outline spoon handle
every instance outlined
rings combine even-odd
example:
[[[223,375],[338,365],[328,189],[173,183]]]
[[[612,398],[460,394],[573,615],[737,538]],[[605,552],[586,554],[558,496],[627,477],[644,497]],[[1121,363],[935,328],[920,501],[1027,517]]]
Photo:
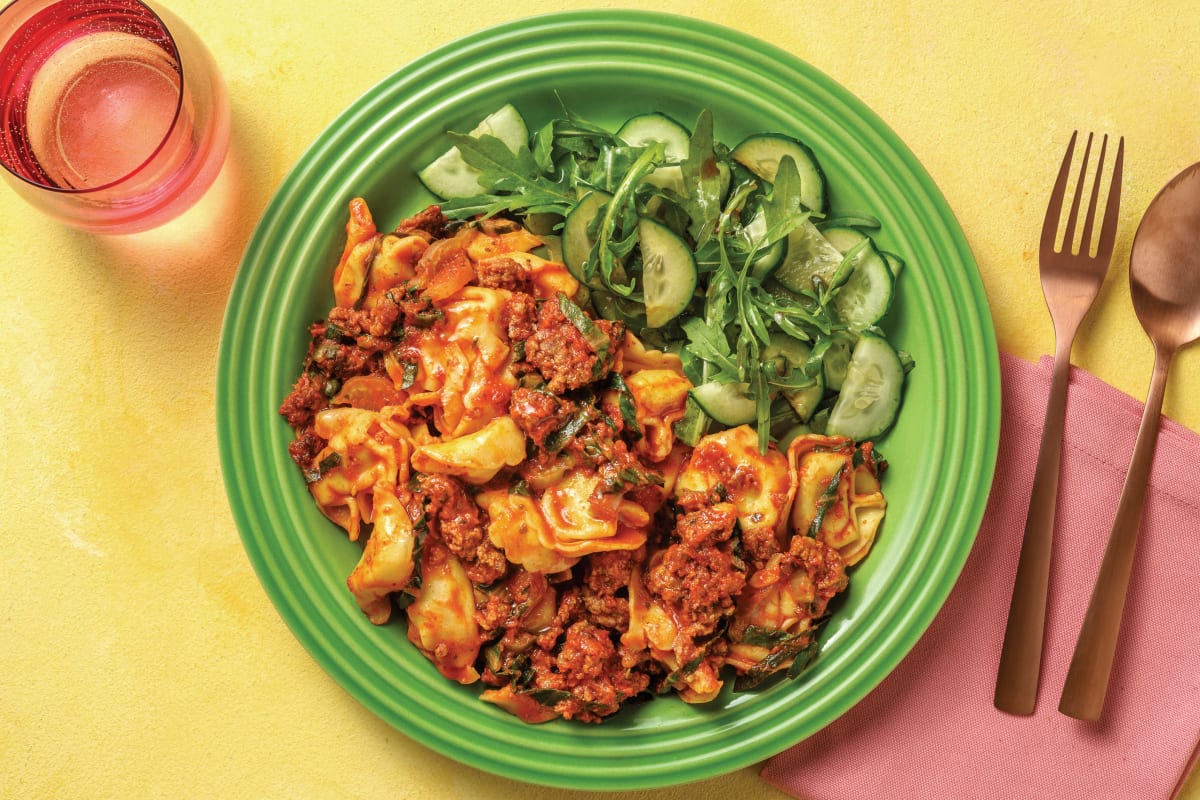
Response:
[[[1102,711],[1115,652],[1140,525],[1148,479],[1156,445],[1167,375],[1173,351],[1156,346],[1153,374],[1131,461],[1101,565],[1068,672],[1059,707],[1061,713],[1086,721],[1097,721]]]
[[[1028,715],[1033,713],[1036,702],[1042,657],[1052,543],[1059,479],[1071,350],[1073,336],[1062,336],[1057,343],[1053,369],[1031,495],[999,664],[994,697],[994,707],[1012,714]]]

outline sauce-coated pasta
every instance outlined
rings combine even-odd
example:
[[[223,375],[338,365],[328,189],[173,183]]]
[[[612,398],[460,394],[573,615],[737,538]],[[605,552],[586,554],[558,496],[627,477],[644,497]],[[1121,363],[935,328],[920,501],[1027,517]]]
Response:
[[[873,447],[836,437],[799,435],[786,451],[759,452],[757,433],[746,425],[710,433],[688,447],[674,435],[692,387],[677,355],[647,348],[620,324],[587,315],[586,291],[562,264],[545,256],[540,238],[512,222],[495,219],[451,226],[434,206],[386,232],[379,231],[364,200],[351,202],[346,244],[333,273],[334,309],[314,325],[303,370],[280,410],[297,435],[289,448],[320,511],[364,548],[346,583],[364,614],[377,625],[403,615],[409,640],[450,680],[486,685],[482,697],[532,723],[557,718],[599,721],[630,701],[668,693],[693,703],[716,699],[732,675],[735,689],[749,688],[776,672],[801,669],[815,654],[817,629],[832,599],[847,586],[846,569],[869,552],[886,509]]]

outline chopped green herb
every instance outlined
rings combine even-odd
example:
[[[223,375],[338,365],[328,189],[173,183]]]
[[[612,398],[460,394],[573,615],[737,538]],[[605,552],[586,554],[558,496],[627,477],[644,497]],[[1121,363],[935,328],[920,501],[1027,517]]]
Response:
[[[830,479],[817,502],[816,512],[807,532],[807,536],[816,539],[819,535],[827,512],[837,500],[839,488],[846,466],[843,462],[838,468]]]
[[[556,453],[562,450],[584,427],[591,418],[592,408],[587,404],[580,404],[579,408],[564,424],[545,439],[544,448],[548,453]]]
[[[408,390],[414,385],[418,374],[418,364],[405,360],[402,364],[402,376],[401,389]]]
[[[604,362],[609,357],[610,341],[608,335],[577,305],[563,293],[559,292],[556,297],[560,309],[569,322],[578,330],[597,357],[598,362]]]
[[[803,634],[792,634],[776,628],[771,628],[755,625],[748,625],[741,635],[741,642],[752,646],[773,647]]]
[[[819,640],[814,636],[806,647],[796,654],[788,672],[788,676],[793,679],[797,677],[805,670],[813,664],[819,654]]]

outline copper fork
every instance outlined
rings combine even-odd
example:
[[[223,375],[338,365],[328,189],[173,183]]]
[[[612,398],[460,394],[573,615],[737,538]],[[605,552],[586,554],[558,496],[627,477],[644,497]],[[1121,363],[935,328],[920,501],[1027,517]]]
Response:
[[[1108,142],[1107,134],[1102,139],[1077,250],[1076,233],[1094,138],[1088,134],[1071,205],[1058,246],[1062,211],[1078,135],[1076,131],[1071,137],[1050,197],[1039,246],[1040,272],[1043,292],[1054,326],[1056,344],[1052,377],[1032,490],[998,672],[994,701],[996,708],[1019,716],[1034,713],[1042,658],[1048,584],[1072,346],[1079,326],[1098,294],[1112,256],[1118,219],[1123,163],[1123,136],[1119,141],[1094,252],[1092,247]]]

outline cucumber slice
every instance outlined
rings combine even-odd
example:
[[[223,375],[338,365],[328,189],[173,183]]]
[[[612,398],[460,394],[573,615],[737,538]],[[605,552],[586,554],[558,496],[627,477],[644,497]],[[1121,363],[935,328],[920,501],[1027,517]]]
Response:
[[[552,235],[560,228],[564,221],[561,215],[554,213],[545,212],[539,213],[525,214],[523,221],[524,227],[532,233],[538,236],[545,236]]]
[[[636,116],[627,120],[616,133],[617,137],[628,144],[637,147],[646,146],[654,142],[662,142],[665,147],[665,155],[668,161],[678,162],[686,158],[689,151],[691,133],[686,127],[664,114],[655,112]]]
[[[570,273],[579,281],[593,287],[598,287],[602,285],[598,275],[594,275],[592,281],[586,281],[584,268],[594,243],[589,234],[589,227],[601,208],[611,199],[611,195],[599,190],[593,190],[584,196],[569,213],[565,220],[562,235],[562,249],[564,263]]]
[[[562,237],[557,234],[541,235],[542,243],[541,248],[535,249],[534,253],[549,261],[564,263],[564,259],[562,245]]]
[[[843,254],[831,244],[810,220],[805,220],[787,236],[786,253],[781,264],[772,272],[772,277],[786,289],[798,293],[813,290],[813,280],[818,277],[828,285],[842,262]]]
[[[731,151],[731,156],[765,181],[774,183],[779,162],[785,154],[793,158],[801,179],[801,202],[807,208],[818,213],[825,213],[827,203],[826,180],[823,172],[812,150],[802,142],[792,137],[773,133],[761,133],[747,137]]]
[[[852,271],[833,299],[833,306],[841,319],[851,330],[858,331],[879,322],[887,312],[893,298],[894,278],[891,269],[870,240],[866,239],[858,244],[851,258]]]
[[[854,343],[854,339],[848,339],[842,336],[837,336],[825,352],[822,360],[823,374],[827,388],[833,391],[840,391],[842,387],[847,371]]]
[[[853,330],[860,330],[877,322],[886,314],[892,300],[895,276],[903,264],[895,256],[896,266],[876,248],[873,240],[866,234],[854,228],[833,226],[822,229],[821,233],[830,244],[844,254],[853,253],[850,275],[832,302],[841,319]]]
[[[884,251],[880,251],[880,255],[883,257],[892,273],[894,278],[898,278],[905,265],[904,260],[894,253]]]
[[[624,323],[626,327],[636,332],[640,332],[648,326],[642,305],[636,301],[621,297],[601,288],[595,288],[590,291],[590,297],[592,305],[597,314],[605,319]]]
[[[879,436],[891,427],[899,408],[904,377],[904,369],[895,351],[884,338],[868,332],[862,334],[855,345],[840,394],[831,411],[826,428],[826,434],[845,436],[859,442]]]
[[[763,350],[761,356],[764,361],[779,357],[786,361],[790,370],[802,370],[811,352],[810,346],[792,337],[780,332],[774,332],[769,343]],[[807,423],[824,397],[825,385],[824,375],[819,373],[815,378],[812,386],[798,389],[781,389],[780,394],[789,404],[801,422]]]
[[[777,331],[772,333],[768,345],[762,350],[761,357],[764,361],[779,357],[784,358],[790,369],[802,369],[810,354],[811,348],[804,342]]]
[[[856,229],[848,227],[825,227],[820,230],[827,241],[842,253],[848,253],[863,240],[870,237]]]
[[[664,154],[669,164],[659,167],[645,177],[645,182],[679,196],[686,196],[682,169],[677,165],[688,156],[691,133],[686,127],[663,113],[651,113],[633,117],[627,120],[616,133],[617,137],[631,146],[647,146],[654,142],[664,143]]]
[[[457,147],[453,147],[417,173],[419,179],[434,194],[444,199],[474,196],[484,191],[478,180],[480,171],[467,164]],[[529,133],[524,119],[513,105],[507,104],[481,121],[468,135],[477,138],[487,134],[498,138],[515,154],[522,145],[528,145]]]
[[[798,423],[788,429],[778,437],[777,443],[777,447],[781,452],[786,453],[791,444],[794,439],[802,435],[806,435],[813,432],[809,425],[802,423]]]
[[[679,197],[683,197],[686,192],[682,169],[677,165],[665,165],[657,168],[649,174],[645,176],[644,181],[656,187]],[[651,198],[656,200],[659,198]]]
[[[690,395],[705,413],[718,423],[731,427],[751,423],[757,419],[757,402],[754,396],[749,393],[749,384],[736,382],[724,383],[711,381],[692,388]]]
[[[776,439],[789,429],[800,422],[790,404],[783,397],[777,397],[771,401],[769,412],[769,429],[772,436]]]
[[[691,248],[671,229],[651,219],[643,217],[639,219],[637,228],[642,260],[642,274],[647,325],[652,328],[662,327],[681,313],[693,299],[698,281],[698,271]]]
[[[821,228],[822,233],[830,243],[844,254],[848,252],[863,239],[870,239],[868,235],[857,229],[846,227],[837,226]],[[904,260],[897,254],[879,249],[876,244],[876,250],[887,264],[894,277],[898,277],[905,265]],[[871,240],[873,245],[875,240]]]

